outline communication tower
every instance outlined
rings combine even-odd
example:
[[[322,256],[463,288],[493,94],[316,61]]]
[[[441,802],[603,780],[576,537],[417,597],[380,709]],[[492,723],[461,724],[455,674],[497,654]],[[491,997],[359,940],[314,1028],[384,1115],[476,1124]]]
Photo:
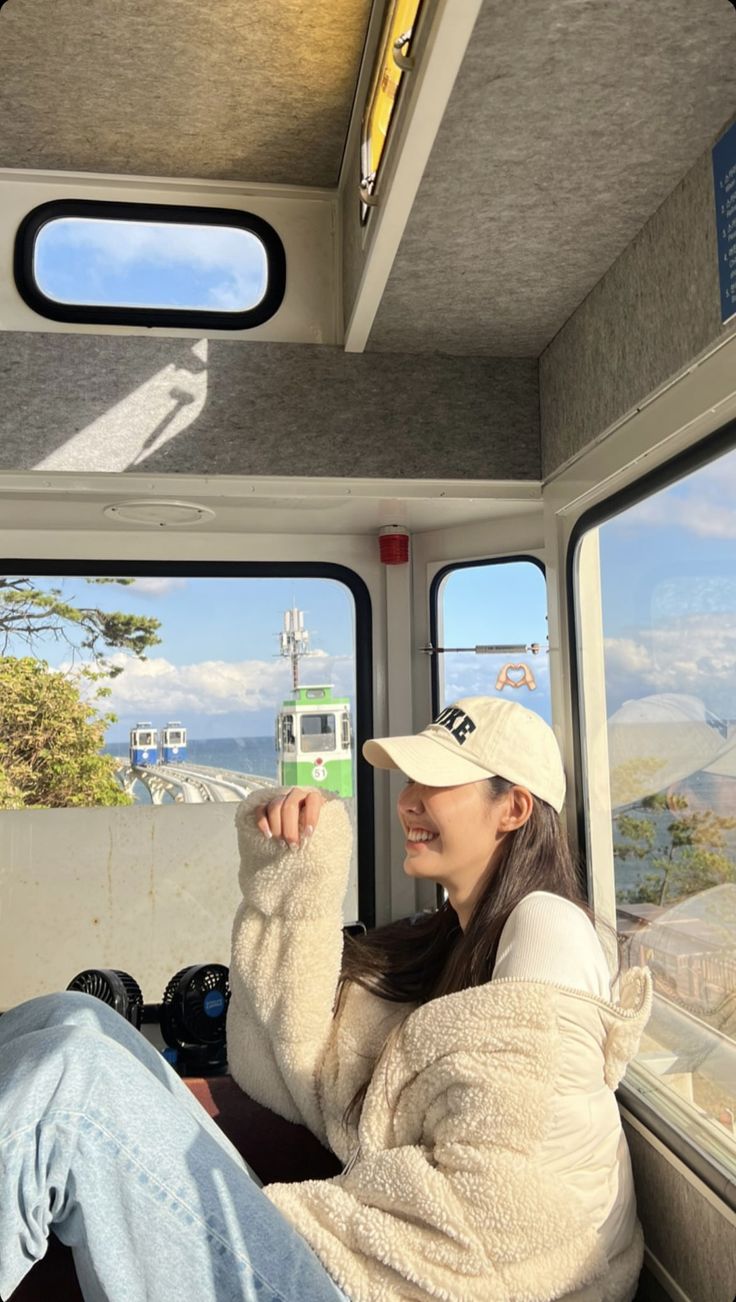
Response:
[[[309,633],[304,627],[304,614],[295,606],[283,613],[283,629],[279,635],[281,656],[291,659],[293,689],[297,689],[299,685],[299,662],[301,658],[309,653]]]

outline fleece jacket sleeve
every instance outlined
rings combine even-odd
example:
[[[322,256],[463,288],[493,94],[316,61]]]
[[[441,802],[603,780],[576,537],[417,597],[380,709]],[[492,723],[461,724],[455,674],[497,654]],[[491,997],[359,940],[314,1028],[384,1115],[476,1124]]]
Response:
[[[306,1125],[323,1143],[328,1141],[318,1091],[319,1073],[332,1028],[332,1017],[341,964],[343,907],[351,856],[352,832],[347,812],[340,800],[327,800],[312,837],[293,852],[278,839],[266,839],[256,825],[256,810],[280,792],[271,789],[254,792],[240,805],[236,817],[241,864],[239,879],[243,897],[234,920],[230,972],[231,995],[227,1027],[229,1066],[235,1081],[253,1098],[289,1120]]]

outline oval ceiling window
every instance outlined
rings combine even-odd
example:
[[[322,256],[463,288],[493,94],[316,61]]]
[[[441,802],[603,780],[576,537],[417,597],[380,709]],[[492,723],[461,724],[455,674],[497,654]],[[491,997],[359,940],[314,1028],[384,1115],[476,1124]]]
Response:
[[[53,320],[81,323],[176,326],[241,330],[260,325],[277,311],[285,291],[285,254],[281,240],[271,225],[255,215],[234,210],[86,201],[59,201],[37,207],[23,220],[16,239],[15,280],[23,299],[38,313]]]

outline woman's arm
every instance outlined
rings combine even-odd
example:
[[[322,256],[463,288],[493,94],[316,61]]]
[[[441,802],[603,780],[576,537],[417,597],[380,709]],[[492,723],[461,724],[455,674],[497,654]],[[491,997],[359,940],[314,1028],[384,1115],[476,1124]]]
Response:
[[[319,792],[271,791],[253,793],[240,807],[236,818],[241,858],[240,881],[243,897],[233,927],[230,979],[232,993],[228,1017],[228,1053],[232,1076],[247,1094],[285,1118],[305,1125],[344,1161],[355,1148],[355,1121],[346,1130],[342,1115],[358,1089],[369,1080],[389,1030],[411,1010],[411,1006],[392,1004],[351,983],[345,987],[338,1009],[334,1011],[343,947],[343,903],[351,858],[352,834],[347,811],[337,798],[325,800]],[[307,816],[313,824],[313,835],[305,837]]]
[[[234,921],[230,972],[231,998],[228,1015],[228,1054],[231,1073],[241,1088],[257,1101],[290,1120],[307,1125],[324,1144],[328,1140],[317,1091],[319,1071],[329,1038],[342,954],[342,911],[351,857],[352,833],[346,810],[338,800],[324,802],[312,834],[290,850],[279,837],[265,837],[256,820],[265,803],[288,794],[272,790],[252,793],[239,807],[236,818],[241,862],[239,879],[243,897]]]

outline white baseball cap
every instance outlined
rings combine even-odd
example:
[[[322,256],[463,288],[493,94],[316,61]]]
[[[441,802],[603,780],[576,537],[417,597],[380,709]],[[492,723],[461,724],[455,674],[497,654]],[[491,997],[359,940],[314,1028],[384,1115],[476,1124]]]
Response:
[[[369,740],[363,746],[363,755],[376,768],[401,770],[413,780],[427,786],[455,786],[497,776],[524,787],[559,812],[562,808],[565,796],[565,778],[561,755],[554,733],[539,715],[512,701],[482,696],[462,699],[442,710],[435,721],[417,735]]]

